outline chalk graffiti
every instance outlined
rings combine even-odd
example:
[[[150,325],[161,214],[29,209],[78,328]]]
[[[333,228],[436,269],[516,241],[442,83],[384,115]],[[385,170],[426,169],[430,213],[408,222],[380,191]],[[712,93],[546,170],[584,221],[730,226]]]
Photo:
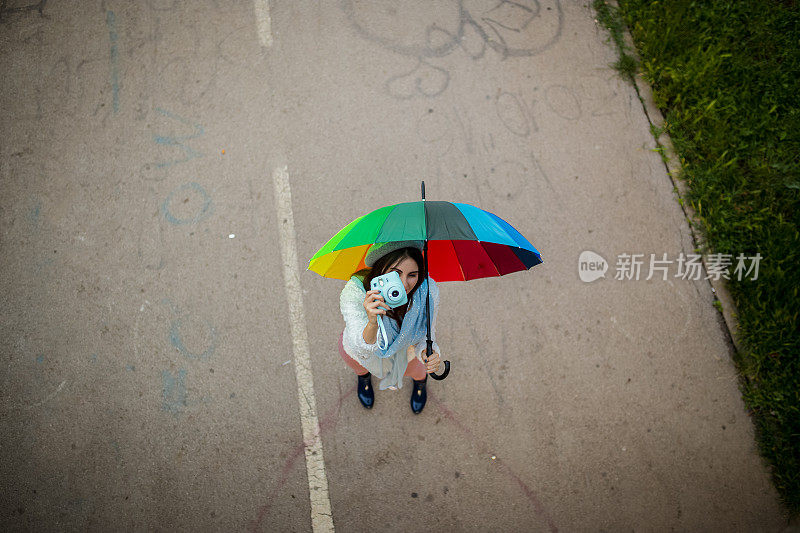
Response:
[[[209,217],[213,212],[213,205],[210,197],[203,187],[195,182],[191,182],[178,187],[170,193],[161,205],[161,212],[167,221],[173,224],[178,225],[195,224]],[[183,196],[181,193],[188,190],[193,191],[199,195],[202,201],[201,205],[197,211],[193,216],[180,218],[173,214],[171,206],[173,202],[173,198],[177,195]],[[190,200],[187,196],[181,203],[186,203]]]
[[[521,95],[503,91],[495,100],[495,110],[498,117],[505,128],[512,133],[518,136],[525,137],[529,136],[532,131],[537,132],[539,128],[534,117],[533,110],[536,100],[531,100],[529,105]]]
[[[216,349],[217,336],[215,328],[207,323],[208,330],[210,334],[211,340],[209,344],[203,352],[199,353],[191,353],[186,347],[180,332],[183,325],[182,319],[178,318],[171,322],[169,338],[171,344],[183,355],[190,359],[207,360],[213,355]]]
[[[43,17],[43,11],[47,0],[41,0],[38,2],[22,6],[7,7],[5,1],[0,4],[0,20],[3,20],[8,14],[25,12],[30,11],[38,11],[39,15]]]
[[[119,110],[119,82],[118,53],[117,44],[118,36],[116,26],[116,19],[113,11],[107,11],[107,15],[106,20],[109,31],[109,36],[111,44],[110,56],[111,72],[112,98],[113,112],[116,114]]]
[[[515,141],[523,151],[530,146],[529,142],[520,143],[518,138],[534,138],[541,133],[540,121],[552,121],[553,116],[564,120],[573,121],[618,113],[621,107],[612,105],[622,92],[618,82],[613,77],[585,76],[572,85],[552,84],[541,87],[533,87],[525,91],[506,91],[498,88],[496,94],[486,96],[502,128],[491,128],[491,123],[484,120],[472,120],[471,115],[481,116],[492,112],[472,106],[452,106],[452,111],[441,107],[422,109],[415,125],[416,131],[421,141],[440,157],[450,153],[455,146],[468,154],[491,154]],[[511,133],[514,137],[509,137],[505,132]]]
[[[29,210],[27,214],[27,218],[32,227],[38,227],[40,223],[40,217],[42,205],[41,201],[36,197],[34,206]]]
[[[173,11],[177,4],[177,0],[148,0],[148,4],[150,8],[154,11],[159,12],[159,11],[164,12]]]
[[[155,108],[156,112],[169,118],[176,120],[185,125],[190,126],[194,129],[193,134],[182,136],[166,136],[154,135],[153,137],[155,142],[160,145],[173,146],[180,148],[185,154],[184,158],[171,161],[156,163],[156,167],[160,168],[186,162],[195,158],[201,157],[204,155],[183,143],[186,141],[194,139],[204,135],[204,128],[199,124],[194,124],[184,118],[163,109]]]
[[[450,110],[429,108],[423,111],[417,120],[416,129],[418,137],[438,158],[445,158],[456,146],[471,156],[469,160],[469,169],[465,171],[454,169],[448,170],[456,179],[465,178],[470,174],[474,176],[470,182],[475,188],[475,193],[481,205],[491,209],[496,202],[517,204],[520,208],[540,210],[548,203],[554,202],[564,209],[563,201],[545,169],[529,146],[529,141],[522,141],[519,137],[528,138],[540,129],[532,112],[536,99],[526,104],[521,94],[500,92],[494,103],[496,112],[504,129],[492,131],[480,130],[486,124],[471,120],[471,108],[455,106]],[[518,146],[521,151],[518,157],[508,158],[508,147]]]
[[[156,354],[170,360],[169,369],[161,371],[161,401],[160,410],[178,416],[194,408],[201,408],[213,401],[210,392],[194,391],[190,394],[187,387],[187,360],[196,365],[211,359],[218,347],[217,329],[207,321],[187,312],[169,298],[165,297],[159,301],[159,305],[152,305],[146,299],[139,309],[133,329],[135,357],[138,362]],[[142,371],[131,362],[124,367],[127,372]],[[209,373],[213,374],[214,368],[208,368]]]
[[[433,64],[431,59],[445,57],[460,47],[472,61],[482,58],[488,48],[500,54],[502,60],[512,57],[530,57],[549,49],[560,39],[563,25],[563,13],[559,0],[548,0],[528,2],[515,2],[501,0],[488,9],[483,9],[474,3],[462,0],[437,4],[429,18],[420,17],[416,7],[399,3],[363,3],[356,6],[354,0],[342,0],[340,5],[352,27],[363,38],[398,54],[418,58],[415,68],[400,75],[390,76],[384,86],[387,93],[396,99],[408,99],[416,96],[434,97],[442,93],[449,85],[450,75],[445,68]]]
[[[419,94],[428,97],[434,97],[445,91],[449,83],[450,76],[447,70],[433,65],[420,57],[414,69],[389,78],[385,85],[387,92],[397,99],[410,99]]]
[[[162,410],[170,413],[176,416],[180,415],[187,405],[187,396],[186,381],[187,369],[179,369],[174,376],[169,370],[162,371],[162,391],[163,395]]]
[[[187,389],[186,379],[188,372],[186,369],[182,368],[174,373],[168,370],[162,370],[162,411],[170,413],[177,418],[181,415],[189,408],[193,409],[199,405],[208,405],[212,400],[210,394],[205,394],[197,400],[190,401]]]
[[[581,104],[580,100],[572,89],[563,85],[554,85],[547,87],[545,93],[545,99],[551,111],[563,118],[569,120],[577,120],[581,115]]]

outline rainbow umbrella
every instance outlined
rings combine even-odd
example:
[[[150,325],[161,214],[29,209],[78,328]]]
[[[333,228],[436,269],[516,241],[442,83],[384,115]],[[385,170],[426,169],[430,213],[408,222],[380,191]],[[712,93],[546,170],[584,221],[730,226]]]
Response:
[[[480,278],[500,276],[528,269],[542,262],[541,255],[535,247],[507,222],[493,214],[468,204],[442,201],[426,201],[424,180],[422,186],[422,201],[401,203],[380,208],[356,219],[342,229],[314,254],[307,269],[329,278],[349,280],[352,274],[366,267],[364,260],[369,248],[374,244],[396,241],[417,240],[425,242],[423,253],[428,274],[438,282],[451,281],[466,281]],[[440,376],[432,374],[435,379],[444,379],[449,371],[449,362],[445,360],[445,372]],[[428,346],[427,355],[431,355],[430,325],[428,316]]]

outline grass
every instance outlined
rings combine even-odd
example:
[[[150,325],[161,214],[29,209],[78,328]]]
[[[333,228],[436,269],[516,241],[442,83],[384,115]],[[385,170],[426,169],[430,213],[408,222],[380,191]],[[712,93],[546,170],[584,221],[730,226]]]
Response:
[[[691,204],[699,219],[699,227],[711,253],[762,255],[757,278],[732,276],[727,285],[737,309],[738,337],[742,348],[733,359],[741,378],[740,387],[745,404],[753,416],[759,451],[769,466],[774,484],[792,519],[800,515],[800,230],[800,10],[795,1],[764,0],[760,1],[618,0],[618,10],[602,0],[594,0],[593,7],[620,52],[620,60],[612,66],[628,81],[638,74],[652,87],[655,102],[665,117],[664,128],[650,128],[655,138],[664,130],[672,139],[688,190],[685,200]],[[623,38],[625,27],[630,31],[640,63],[630,52]]]

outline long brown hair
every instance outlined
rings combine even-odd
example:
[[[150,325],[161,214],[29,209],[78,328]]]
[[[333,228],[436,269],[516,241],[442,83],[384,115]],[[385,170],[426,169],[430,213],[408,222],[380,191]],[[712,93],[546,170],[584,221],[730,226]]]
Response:
[[[393,309],[387,311],[386,316],[392,318],[400,325],[401,325],[413,295],[426,276],[422,251],[415,247],[406,247],[391,252],[383,256],[376,261],[371,268],[365,268],[353,274],[363,280],[363,285],[366,291],[371,290],[371,282],[374,278],[384,274],[394,265],[407,258],[411,258],[417,263],[419,272],[417,282],[408,294],[408,303]]]

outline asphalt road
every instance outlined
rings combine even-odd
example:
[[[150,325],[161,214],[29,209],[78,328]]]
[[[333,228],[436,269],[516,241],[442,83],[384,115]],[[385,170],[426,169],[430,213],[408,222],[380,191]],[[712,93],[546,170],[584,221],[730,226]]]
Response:
[[[649,258],[693,253],[694,244],[635,91],[608,68],[616,55],[587,2],[356,2],[173,0],[79,2],[7,0],[0,14],[0,295],[0,377],[0,524],[3,530],[354,531],[666,531],[780,531],[785,521],[766,467],[757,454],[753,426],[738,392],[729,338],[707,280],[678,277],[675,262],[667,274],[646,279]],[[541,253],[545,263],[504,277],[443,284],[437,340],[453,367],[446,381],[428,381],[429,403],[418,417],[409,408],[410,379],[399,391],[377,391],[375,407],[366,412],[355,397],[356,378],[337,353],[341,283],[305,270],[313,253],[348,222],[381,206],[418,199],[422,179],[429,199],[466,202],[496,214],[517,228]],[[588,249],[608,261],[606,277],[585,283],[579,276],[578,257]],[[644,253],[641,278],[615,279],[618,256]]]

